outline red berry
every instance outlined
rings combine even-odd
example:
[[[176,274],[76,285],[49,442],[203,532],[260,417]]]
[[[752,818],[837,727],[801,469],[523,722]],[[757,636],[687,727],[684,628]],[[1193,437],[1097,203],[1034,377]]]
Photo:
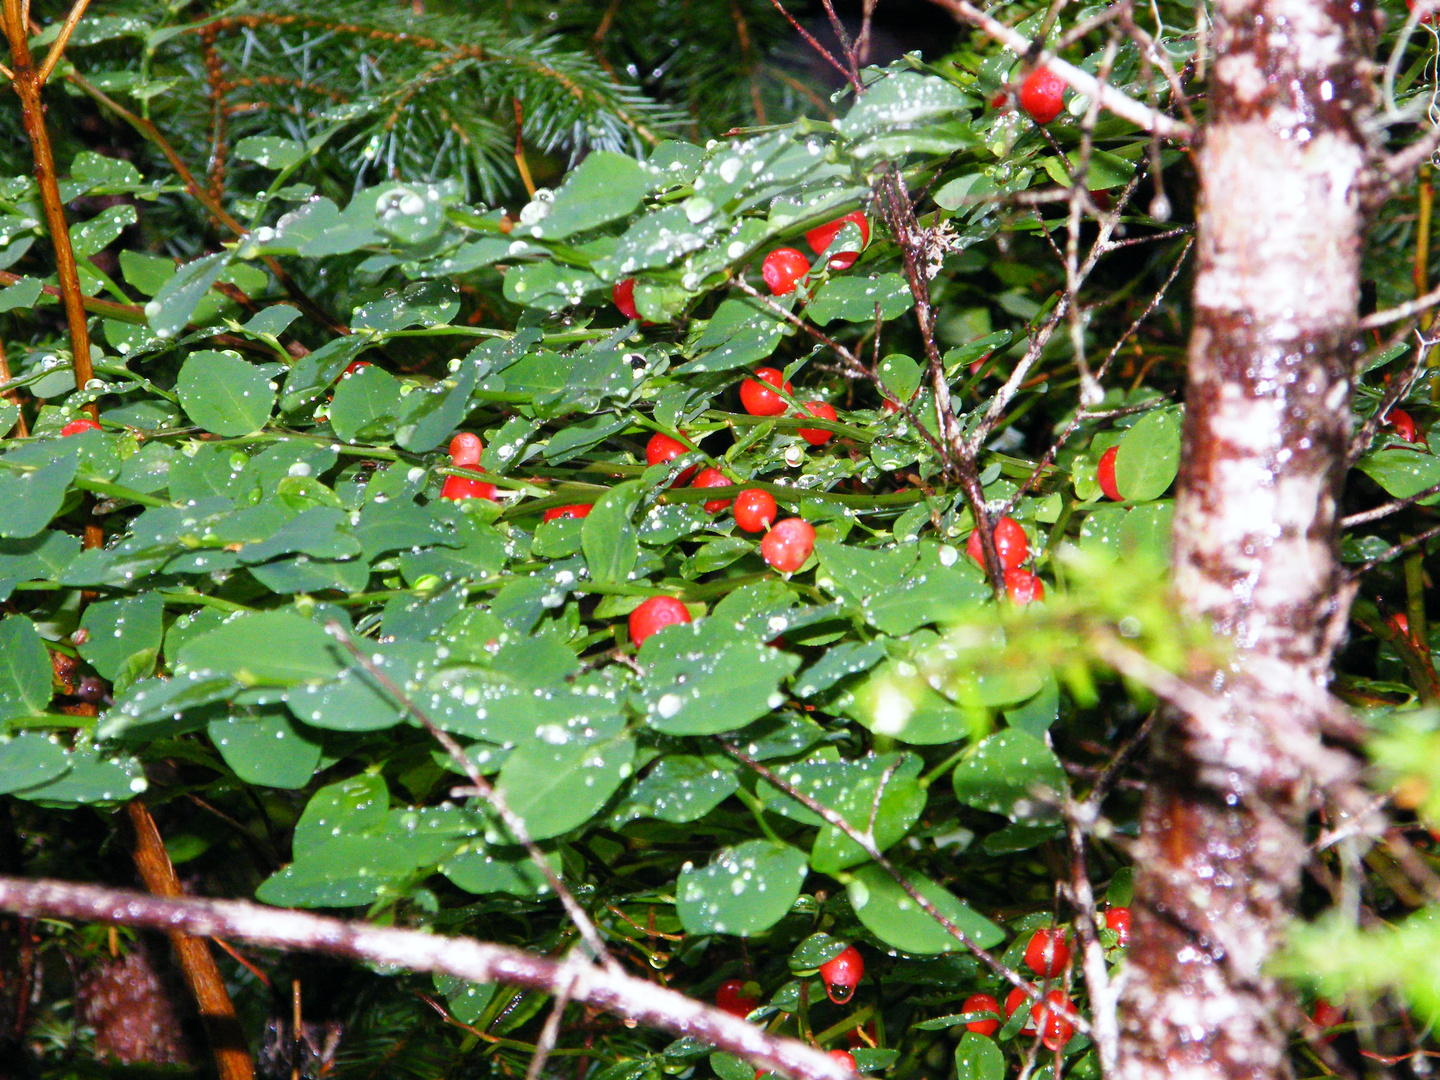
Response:
[[[1385,426],[1393,428],[1396,435],[1405,441],[1413,443],[1418,441],[1416,426],[1412,417],[1404,410],[1392,409],[1387,417]]]
[[[733,483],[720,469],[713,467],[707,467],[697,474],[691,485],[696,488],[730,487]],[[730,506],[733,500],[721,498],[707,501],[703,504],[706,511],[710,513],[720,512]]]
[[[861,236],[860,249],[867,247],[870,233],[868,220],[862,212],[857,210],[831,222],[808,231],[806,235],[806,240],[811,249],[818,255],[826,251],[834,241],[837,235],[847,223],[853,223],[858,227]],[[853,265],[858,258],[858,252],[842,251],[831,256],[828,262],[829,268],[833,270],[844,270]]]
[[[864,972],[864,959],[853,945],[847,947],[841,954],[820,966],[819,973],[831,1001],[838,1004],[845,1004],[850,1000]]]
[[[1071,1003],[1062,990],[1056,989],[1047,992],[1041,1002],[1036,1003],[1031,1012],[1031,1020],[1040,1030],[1044,1045],[1052,1051],[1059,1051],[1074,1034],[1074,1014]]]
[[[1029,1009],[1030,999],[1026,990],[1020,987],[1015,987],[1009,993],[1005,1001],[1005,1013],[1007,1020],[1013,1016],[1015,1012],[1023,1007]],[[1031,1035],[1036,1032],[1033,1013],[1028,1013],[1020,1034]],[[1028,988],[1033,990],[1034,986]]]
[[[627,278],[612,287],[612,300],[617,308],[628,320],[639,320],[639,314],[634,299],[635,279]]]
[[[347,366],[342,374],[342,378],[352,375],[362,369],[373,365],[371,362],[362,360],[354,360]]]
[[[568,506],[553,507],[545,511],[543,515],[543,522],[549,522],[560,518],[577,519],[582,519],[589,515],[595,504],[573,504]]]
[[[1429,23],[1433,21],[1435,11],[1432,9],[1427,11],[1418,21],[1422,23]],[[1417,5],[1416,0],[1406,0],[1408,9],[1413,11]]]
[[[737,525],[745,531],[756,532],[766,529],[774,522],[778,509],[775,499],[766,491],[759,489],[746,489],[739,494],[735,500],[734,513]]]
[[[496,501],[497,487],[492,483],[468,477],[449,476],[445,479],[440,498],[455,501],[475,498]]]
[[[737,978],[723,981],[717,988],[715,1002],[719,1009],[743,1019],[757,1006],[758,1002],[744,991],[745,983]]]
[[[770,252],[762,262],[762,278],[773,295],[785,295],[794,290],[796,283],[808,273],[811,263],[804,254],[796,249],[786,247]]]
[[[1062,112],[1065,82],[1045,67],[1038,67],[1031,71],[1024,81],[1019,93],[1019,104],[1039,124],[1048,124]]]
[[[449,452],[454,466],[466,467],[478,464],[483,447],[479,437],[470,432],[462,432],[455,435],[449,446]]]
[[[691,451],[684,444],[665,434],[656,432],[650,439],[646,448],[646,459],[648,464],[654,465],[672,461]],[[683,470],[672,483],[672,487],[685,485],[698,470],[699,466],[695,465]]]
[[[1129,942],[1131,913],[1129,907],[1116,907],[1108,910],[1105,914],[1105,926],[1116,934],[1118,947],[1126,947]]]
[[[1007,596],[1012,604],[1023,606],[1035,601],[1044,599],[1045,591],[1043,581],[1036,575],[1022,568],[1007,569],[1004,574],[1004,582]]]
[[[833,422],[837,421],[837,413],[833,406],[824,402],[806,402],[804,406],[805,411],[811,416]],[[800,428],[799,433],[804,440],[812,445],[822,445],[830,440],[834,433],[826,429],[810,428]]]
[[[966,999],[961,1008],[962,1013],[990,1012],[996,1014],[996,1018],[974,1020],[966,1023],[966,1029],[984,1035],[993,1035],[1000,1026],[999,1016],[1000,1008],[999,1002],[989,994],[977,993]]]
[[[1002,569],[1012,569],[1020,566],[1028,558],[1028,540],[1022,526],[1012,518],[1005,516],[998,521],[994,530],[995,545]],[[984,565],[984,560],[978,528],[971,535],[967,544],[967,553],[977,564]]]
[[[828,1056],[836,1060],[854,1072],[859,1070],[855,1059],[853,1055],[847,1051],[836,1049],[828,1052]]]
[[[776,523],[766,534],[761,542],[760,549],[765,562],[782,573],[792,573],[798,570],[812,554],[815,540],[815,529],[801,518],[789,518]]]
[[[1036,931],[1026,948],[1024,958],[1027,965],[1040,976],[1047,978],[1055,977],[1063,972],[1069,960],[1070,951],[1065,941],[1065,931],[1060,928],[1043,928]]]
[[[1323,1031],[1334,1027],[1343,1022],[1345,1014],[1343,1010],[1337,1008],[1324,998],[1320,998],[1316,1000],[1312,1018],[1313,1023]],[[1340,1032],[1330,1032],[1321,1036],[1321,1041],[1328,1043],[1333,1042]]]
[[[66,424],[61,430],[61,436],[66,437],[76,435],[89,430],[101,430],[101,426],[95,421],[87,417],[81,417]]]
[[[628,622],[629,635],[637,646],[653,634],[669,625],[691,622],[691,617],[685,605],[677,599],[669,596],[650,597],[631,612]]]
[[[1406,614],[1400,613],[1395,613],[1389,617],[1388,621],[1391,627],[1407,638],[1418,647],[1419,642],[1415,635],[1411,633],[1408,622],[1408,618]]]
[[[755,377],[745,379],[740,386],[740,396],[742,404],[748,414],[759,416],[774,416],[783,414],[786,410],[786,403],[775,390],[781,390],[788,395],[793,395],[793,387],[790,382],[785,381],[778,369],[763,367],[755,370]]]
[[[1115,464],[1118,453],[1118,444],[1106,450],[1101,456],[1097,465],[1096,478],[1101,490],[1107,498],[1116,501],[1123,501],[1123,497],[1120,492],[1116,480]]]
[[[900,408],[899,403],[889,397],[883,399],[882,403],[882,407],[885,412],[891,414],[899,412]]]

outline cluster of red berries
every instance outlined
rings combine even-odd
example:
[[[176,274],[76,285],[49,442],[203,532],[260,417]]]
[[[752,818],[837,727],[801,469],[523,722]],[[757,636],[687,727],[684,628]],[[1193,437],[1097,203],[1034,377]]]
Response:
[[[804,253],[794,247],[782,247],[769,253],[762,262],[761,273],[763,281],[773,295],[786,295],[793,291],[798,283],[810,273],[811,261]],[[854,224],[861,234],[860,249],[868,246],[870,231],[868,219],[859,210],[808,231],[805,240],[816,255],[824,254],[845,225]],[[634,278],[626,278],[612,287],[612,300],[616,308],[628,319],[642,321],[634,297],[636,282]],[[858,260],[858,251],[839,251],[830,256],[827,265],[832,270],[846,270]]]
[[[495,501],[497,489],[494,484],[474,478],[461,476],[448,476],[442,488],[441,498],[455,501],[476,498]],[[479,470],[479,463],[483,446],[478,436],[468,432],[461,432],[452,439],[449,448],[452,467]]]
[[[1029,557],[1028,539],[1022,526],[1010,516],[1002,516],[996,524],[993,533],[997,556],[1004,574],[1004,580],[1007,596],[1012,603],[1021,606],[1044,598],[1044,583],[1039,577],[1021,566]],[[977,529],[971,533],[967,546],[967,553],[980,567],[985,565],[980,531]]]
[[[820,966],[819,973],[829,999],[838,1004],[845,1004],[851,1000],[865,969],[863,957],[854,946],[850,944],[838,955]],[[759,1005],[757,999],[750,994],[745,983],[739,979],[730,979],[722,982],[716,990],[715,1004],[720,1009],[743,1020]],[[836,1049],[828,1052],[829,1056],[843,1064],[853,1072],[858,1071],[856,1060],[848,1051]],[[861,1036],[858,1042],[852,1037],[851,1045],[863,1045],[866,1040]],[[873,1046],[873,1024],[867,1028],[872,1035],[869,1041]],[[756,1079],[763,1075],[764,1070],[756,1069]],[[858,1027],[851,1035],[859,1035]]]
[[[782,247],[769,253],[762,262],[762,279],[773,295],[788,295],[810,271],[811,259],[799,250],[791,247]],[[861,234],[860,249],[868,245],[870,230],[868,219],[861,211],[854,211],[844,216],[806,232],[806,243],[817,256],[829,250],[839,232],[848,224],[854,224]],[[830,256],[826,265],[832,270],[840,271],[850,268],[858,258],[858,251],[840,251]]]
[[[1039,1036],[1046,1047],[1052,1050],[1061,1050],[1074,1034],[1076,1009],[1061,989],[1051,989],[1042,994],[1038,986],[1013,987],[1005,999],[1002,1016],[1007,1020],[1025,1006],[1030,1010],[1021,1030],[1022,1035]],[[1062,975],[1070,961],[1071,954],[1063,928],[1041,928],[1035,932],[1025,950],[1024,963],[1037,975],[1045,979],[1053,979]],[[966,999],[961,1010],[965,1014],[980,1014],[965,1023],[967,1029],[990,1037],[1001,1027],[1002,1008],[997,999],[989,994],[977,993]],[[1130,929],[1130,913],[1127,907],[1114,907],[1105,912],[1105,926],[1114,933],[1119,947],[1128,945]]]

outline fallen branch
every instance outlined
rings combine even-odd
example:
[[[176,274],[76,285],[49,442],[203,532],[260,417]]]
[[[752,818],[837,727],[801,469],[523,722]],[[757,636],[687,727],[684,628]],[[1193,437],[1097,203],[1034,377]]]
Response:
[[[311,952],[412,971],[447,974],[476,983],[498,982],[556,995],[567,994],[572,1002],[590,1005],[644,1025],[703,1040],[796,1080],[855,1080],[850,1071],[823,1052],[791,1039],[773,1036],[761,1028],[671,990],[625,974],[602,970],[575,952],[560,961],[500,945],[406,929],[378,926],[243,902],[157,897],[142,893],[52,880],[29,880],[0,875],[0,910],[29,917],[62,918],[144,927],[192,935],[231,938],[285,950]]]

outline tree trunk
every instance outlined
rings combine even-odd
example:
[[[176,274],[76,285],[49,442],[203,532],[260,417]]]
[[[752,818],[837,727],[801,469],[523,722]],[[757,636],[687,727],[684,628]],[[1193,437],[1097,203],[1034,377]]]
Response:
[[[1157,739],[1142,824],[1129,972],[1122,996],[1118,1074],[1126,1080],[1287,1076],[1286,1031],[1277,1015],[1278,988],[1263,972],[1294,905],[1307,852],[1302,828],[1312,801],[1331,657],[1350,607],[1336,555],[1337,503],[1345,469],[1362,239],[1361,184],[1372,155],[1363,131],[1373,96],[1365,70],[1372,44],[1368,8],[1297,0],[1222,0],[1216,5],[1210,114],[1197,159],[1201,188],[1183,459],[1175,520],[1175,576],[1180,602],[1234,645],[1227,662],[1192,679],[1209,707],[1172,715]]]

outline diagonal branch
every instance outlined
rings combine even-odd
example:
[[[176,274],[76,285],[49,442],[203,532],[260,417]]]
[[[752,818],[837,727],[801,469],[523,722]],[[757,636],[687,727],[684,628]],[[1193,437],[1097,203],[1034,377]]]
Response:
[[[1099,101],[1100,106],[1155,135],[1185,140],[1193,135],[1192,127],[1149,107],[1056,56],[974,6],[966,0],[932,0],[957,18],[976,26],[993,39],[1019,55],[1045,67],[1077,91]]]
[[[476,983],[497,982],[557,995],[568,991],[572,1001],[602,1009],[648,1026],[703,1040],[798,1080],[855,1080],[849,1069],[820,1051],[791,1039],[778,1037],[718,1009],[642,979],[597,968],[575,952],[560,961],[504,946],[422,931],[372,925],[244,902],[155,897],[137,892],[51,880],[0,876],[0,910],[35,918],[65,918],[245,940],[263,946],[347,958],[369,964],[418,972],[443,973]]]
[[[440,727],[392,680],[359,648],[338,622],[331,621],[326,628],[368,676],[378,684],[392,700],[419,722],[442,747],[470,781],[472,794],[485,799],[495,811],[517,842],[525,848],[530,858],[557,896],[586,943],[599,961],[610,971],[619,971],[618,965],[605,946],[593,922],[570,890],[551,866],[543,852],[531,838],[523,818],[516,814],[505,799],[480,773],[474,761],[451,735]]]

